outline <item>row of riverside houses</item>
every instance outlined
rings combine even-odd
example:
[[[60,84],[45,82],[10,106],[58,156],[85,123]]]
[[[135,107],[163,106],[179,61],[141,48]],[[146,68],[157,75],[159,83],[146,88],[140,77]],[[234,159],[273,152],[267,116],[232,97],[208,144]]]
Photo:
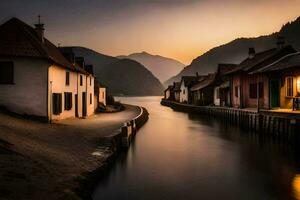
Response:
[[[204,106],[220,106],[251,109],[251,108],[268,110],[273,109],[282,109],[287,111],[291,111],[300,108],[300,52],[297,52],[291,45],[284,45],[284,37],[278,37],[277,43],[277,47],[262,52],[256,53],[254,48],[249,48],[249,53],[247,58],[239,64],[219,64],[216,72],[209,75],[189,77],[183,76],[180,82],[176,82],[165,90],[165,99],[182,103]],[[182,85],[179,89],[177,85]]]
[[[95,80],[93,73],[93,66],[86,66],[84,62],[84,58],[76,58],[73,54],[63,55],[57,47],[44,37],[44,25],[39,21],[34,28],[28,25],[16,18],[12,18],[0,26],[0,106],[15,113],[32,116],[50,121],[63,119],[73,117],[83,117],[92,115],[97,107],[98,103],[103,100],[103,90]]]

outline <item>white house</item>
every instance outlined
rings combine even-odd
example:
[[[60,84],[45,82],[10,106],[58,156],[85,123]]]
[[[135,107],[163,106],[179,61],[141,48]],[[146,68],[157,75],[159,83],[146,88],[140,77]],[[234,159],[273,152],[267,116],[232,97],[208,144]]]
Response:
[[[199,78],[198,74],[195,76],[184,76],[181,78],[180,87],[180,98],[179,98],[181,103],[190,103],[191,101],[191,97],[190,88],[197,82]]]
[[[44,37],[44,28],[43,24],[39,23],[35,25],[35,29],[16,18],[12,18],[0,26],[0,105],[13,112],[37,117],[49,120],[56,120],[74,117],[83,117],[88,116],[94,113],[94,76],[86,71],[84,67],[71,62],[62,55],[57,47]]]
[[[105,107],[106,105],[106,87],[102,86],[100,86],[99,89],[99,100],[98,98],[99,103],[102,103]]]

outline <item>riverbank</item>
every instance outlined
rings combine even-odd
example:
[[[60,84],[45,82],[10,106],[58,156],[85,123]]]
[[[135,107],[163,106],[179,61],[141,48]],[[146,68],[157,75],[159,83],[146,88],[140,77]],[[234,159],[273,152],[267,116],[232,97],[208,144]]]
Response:
[[[83,188],[83,183],[92,182],[88,179],[95,176],[108,164],[119,148],[112,138],[116,137],[116,130],[123,126],[124,122],[128,122],[141,114],[141,107],[126,105],[124,112],[114,113],[97,114],[86,119],[75,119],[63,120],[53,124],[47,124],[15,117],[0,113],[0,127],[1,131],[0,138],[0,196],[4,199],[75,199],[88,198],[85,192],[87,187]]]

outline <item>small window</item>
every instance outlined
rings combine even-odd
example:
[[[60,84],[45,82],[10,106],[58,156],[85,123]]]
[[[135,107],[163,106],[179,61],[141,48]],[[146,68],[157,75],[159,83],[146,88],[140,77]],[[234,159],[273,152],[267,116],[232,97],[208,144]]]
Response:
[[[14,67],[13,62],[9,61],[1,61],[0,64],[0,84],[14,84]]]
[[[185,89],[183,89],[183,94],[185,94]]]
[[[220,97],[220,89],[218,88],[216,88],[216,98],[219,99]]]
[[[90,87],[92,84],[92,78],[90,76]]]
[[[72,93],[70,92],[65,92],[64,95],[64,99],[65,97],[64,102],[64,109],[67,110],[71,110],[72,108]]]
[[[53,100],[52,106],[53,106],[52,110],[54,115],[59,115],[62,111],[62,94],[60,93],[53,93],[52,96],[52,102]]]
[[[239,96],[239,86],[235,86],[235,97],[238,98]]]
[[[293,77],[287,77],[286,80],[286,96],[289,97],[293,97]]]
[[[81,74],[80,76],[80,86],[84,85],[83,84],[83,78]]]
[[[92,104],[92,93],[90,93],[90,104]]]
[[[70,83],[70,72],[66,72],[66,85],[68,86]]]

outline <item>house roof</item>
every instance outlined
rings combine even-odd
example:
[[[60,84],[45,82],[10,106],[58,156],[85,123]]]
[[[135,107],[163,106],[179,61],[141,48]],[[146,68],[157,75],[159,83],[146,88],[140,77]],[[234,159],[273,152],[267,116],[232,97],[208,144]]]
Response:
[[[194,85],[191,89],[191,91],[194,91],[202,89],[208,86],[209,86],[214,83],[216,77],[216,73],[212,73],[214,74],[210,74],[205,78],[201,81]]]
[[[256,73],[260,73],[276,71],[284,70],[289,69],[295,67],[300,67],[300,52],[296,52],[296,53],[289,54],[266,66],[256,70],[250,73],[252,73],[252,74]]]
[[[34,28],[28,25],[20,20],[16,18],[12,18],[0,26],[0,56],[26,57],[39,58],[46,59],[60,66],[71,70],[78,71],[84,73],[88,73],[77,66],[75,66],[66,59],[61,53],[57,47],[44,37],[44,41],[41,40],[38,35]]]
[[[175,87],[173,85],[169,85],[165,90],[165,91],[170,90],[171,90]]]
[[[180,85],[182,82],[183,82],[186,87],[191,87],[193,85],[197,82],[199,78],[202,78],[198,76],[182,76]]]
[[[231,74],[237,72],[243,71],[246,72],[250,72],[256,70],[273,62],[288,54],[296,52],[296,50],[291,46],[289,45],[282,48],[275,48],[271,49],[255,54],[253,58],[248,58],[243,61],[234,69],[226,73],[227,74]]]
[[[218,66],[217,73],[222,76],[223,75],[230,71],[231,71],[237,68],[238,66],[237,64],[225,63],[222,63],[218,64]]]

